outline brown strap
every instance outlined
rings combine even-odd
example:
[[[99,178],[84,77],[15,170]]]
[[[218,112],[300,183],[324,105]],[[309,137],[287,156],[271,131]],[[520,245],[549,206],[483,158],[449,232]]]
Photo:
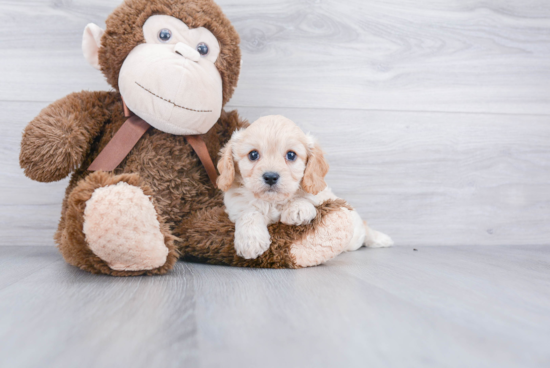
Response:
[[[129,117],[109,142],[92,163],[88,169],[90,171],[113,171],[122,162],[139,140],[151,126],[142,119],[130,112],[123,101],[125,117]],[[216,182],[218,175],[205,143],[201,136],[187,135],[185,138],[195,151],[206,170],[209,177],[215,187],[217,187]]]
[[[195,135],[186,135],[185,137],[187,141],[192,147],[198,156],[203,165],[206,170],[209,177],[215,188],[218,188],[216,183],[218,176],[218,174],[211,157],[209,153],[206,145],[204,141],[201,136]]]
[[[151,126],[142,119],[135,115],[126,120],[126,121],[117,132],[107,145],[100,153],[92,163],[88,169],[90,171],[113,171],[122,162],[139,140]]]

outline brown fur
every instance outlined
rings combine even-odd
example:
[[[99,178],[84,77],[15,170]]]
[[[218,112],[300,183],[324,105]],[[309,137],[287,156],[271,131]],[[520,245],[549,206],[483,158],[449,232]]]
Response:
[[[98,135],[103,127],[104,122],[109,121],[116,108],[116,103],[120,98],[117,94],[105,92],[82,92],[69,95],[45,108],[24,130],[20,158],[20,163],[26,174],[31,179],[42,182],[49,182],[61,180],[78,168],[89,153],[90,142]]]
[[[184,137],[168,134],[152,128],[147,132],[113,173],[90,173],[86,169],[107,144],[125,121],[121,98],[118,92],[81,92],[69,95],[46,108],[25,129],[21,146],[20,163],[27,176],[38,181],[47,182],[59,180],[73,172],[63,204],[61,218],[55,239],[63,256],[69,263],[89,272],[122,276],[166,273],[173,267],[178,257],[178,250],[184,257],[202,260],[211,263],[251,267],[296,268],[290,252],[292,242],[318,225],[327,213],[338,209],[341,203],[328,203],[320,207],[318,218],[313,224],[301,227],[293,227],[277,224],[270,227],[273,243],[271,249],[257,260],[245,260],[236,256],[232,245],[234,226],[224,213],[222,195],[211,183],[197,156]],[[114,184],[121,181],[140,187],[146,194],[151,196],[169,252],[168,262],[160,268],[148,271],[113,271],[89,249],[83,231],[83,215],[86,202],[96,188]],[[140,28],[151,14],[165,14],[180,18],[191,27],[203,26],[211,30],[221,43],[221,53],[216,64],[222,76],[224,104],[230,99],[237,82],[240,65],[239,37],[218,6],[209,0],[176,1],[168,0],[127,0],[108,19],[100,53],[100,65],[110,84],[117,90],[120,66],[130,51],[144,40]],[[237,112],[222,112],[220,119],[204,138],[210,154],[216,162],[218,152],[229,139],[233,131],[248,124],[240,119]]]
[[[92,252],[87,245],[83,231],[83,216],[86,203],[91,197],[95,189],[120,182],[124,182],[141,188],[145,194],[154,198],[154,193],[147,185],[141,185],[138,174],[126,174],[115,176],[111,174],[102,172],[96,172],[81,180],[68,197],[64,219],[64,226],[58,230],[55,236],[61,252],[67,262],[89,272],[110,274],[115,276],[152,275],[165,273],[172,268],[179,258],[179,254],[174,243],[175,238],[162,216],[157,215],[161,232],[164,236],[165,244],[169,250],[167,261],[162,267],[148,271],[117,271],[110,269],[106,263]]]
[[[290,245],[302,237],[307,235],[317,227],[323,224],[324,218],[330,213],[343,207],[352,209],[344,200],[326,201],[317,208],[317,216],[310,224],[302,226],[294,226],[277,223],[268,227],[272,240],[270,248],[257,259],[245,259],[237,256],[233,243],[235,227],[224,211],[223,207],[201,210],[192,217],[182,222],[180,226],[176,228],[176,233],[186,233],[182,240],[177,242],[184,258],[189,258],[211,264],[220,264],[243,267],[266,268],[299,268],[296,263],[290,251]]]

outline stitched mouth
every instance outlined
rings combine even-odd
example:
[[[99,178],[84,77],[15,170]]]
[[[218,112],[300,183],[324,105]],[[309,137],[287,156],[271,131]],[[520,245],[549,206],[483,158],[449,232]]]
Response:
[[[186,110],[195,112],[199,112],[203,113],[212,112],[212,110],[198,110],[189,108],[182,106],[181,106],[170,100],[164,98],[154,93],[137,82],[135,82],[136,84],[144,90],[157,98],[169,103],[176,107]]]

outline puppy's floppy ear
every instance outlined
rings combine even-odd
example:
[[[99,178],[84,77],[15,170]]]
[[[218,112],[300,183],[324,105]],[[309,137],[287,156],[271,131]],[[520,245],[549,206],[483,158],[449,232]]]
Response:
[[[311,194],[316,195],[327,187],[327,185],[324,179],[329,170],[329,165],[325,158],[322,150],[314,138],[308,135],[308,159],[307,164],[302,182],[302,188],[307,192]]]
[[[234,132],[231,138],[225,146],[221,149],[220,154],[220,159],[218,162],[217,167],[220,174],[217,180],[217,185],[219,189],[225,192],[229,190],[233,183],[235,178],[235,167],[233,157],[233,148],[240,135],[243,130],[239,130]]]

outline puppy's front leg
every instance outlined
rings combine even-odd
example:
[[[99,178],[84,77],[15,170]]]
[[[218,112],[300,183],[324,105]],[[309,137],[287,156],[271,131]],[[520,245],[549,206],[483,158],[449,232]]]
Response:
[[[287,203],[281,214],[281,222],[288,225],[301,225],[308,224],[316,217],[317,213],[315,206],[309,201],[305,199],[300,198],[294,200]]]
[[[258,257],[262,254],[269,248],[271,241],[265,218],[260,212],[250,211],[251,212],[246,212],[238,218],[235,224],[235,236],[234,245],[237,255],[238,255],[246,259],[254,259]]]

